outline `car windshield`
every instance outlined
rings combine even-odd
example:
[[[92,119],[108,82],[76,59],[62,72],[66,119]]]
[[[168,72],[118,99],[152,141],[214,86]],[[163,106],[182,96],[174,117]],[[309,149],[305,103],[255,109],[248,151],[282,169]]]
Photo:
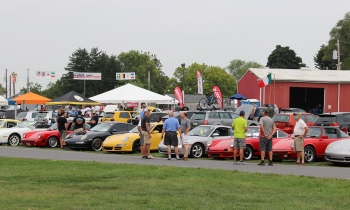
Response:
[[[91,131],[100,132],[106,132],[110,127],[114,125],[113,123],[102,123],[100,124],[99,124],[92,128]]]
[[[320,122],[336,122],[336,116],[332,115],[334,116],[321,116],[323,115],[319,116],[319,118],[315,121]]]
[[[134,127],[131,131],[130,129],[129,133],[139,133],[138,128],[138,126]],[[150,126],[150,129],[151,131],[154,126],[152,123]]]
[[[114,114],[115,113],[108,113],[110,112],[104,114],[105,119],[106,118],[113,118]]]
[[[321,128],[317,127],[310,127],[308,132],[306,136],[306,137],[313,138],[319,138],[321,136],[322,132]]]
[[[46,112],[40,112],[35,116],[38,118],[42,118],[46,117],[48,113]]]
[[[347,138],[350,136],[348,135],[341,130],[339,130],[340,134],[340,137],[343,138]]]
[[[14,127],[21,128],[29,128],[32,124],[33,126],[35,122],[33,121],[24,121],[19,123]]]
[[[204,120],[206,116],[206,113],[194,113],[191,118],[191,120]]]
[[[20,114],[16,117],[19,118],[25,118],[27,114],[27,112],[23,112],[19,113]]]
[[[240,116],[236,113],[231,113],[232,118],[235,119],[239,117]]]
[[[198,136],[205,137],[209,136],[212,131],[213,131],[215,127],[213,126],[198,126],[196,127],[189,132],[190,136]]]
[[[57,126],[55,122],[49,129],[50,130],[56,130],[57,128]]]
[[[290,118],[290,115],[278,114],[276,114],[275,116],[274,114],[273,121],[278,122],[289,122]]]
[[[259,127],[248,127],[248,131],[246,133],[247,136],[255,137],[259,137],[260,129]]]

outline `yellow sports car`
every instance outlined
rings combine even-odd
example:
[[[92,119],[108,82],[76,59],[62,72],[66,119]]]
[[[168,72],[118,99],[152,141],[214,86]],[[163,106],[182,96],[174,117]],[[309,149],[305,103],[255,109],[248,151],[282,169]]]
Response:
[[[0,129],[5,128],[10,128],[14,127],[20,122],[19,120],[9,119],[1,119],[0,122]]]
[[[104,141],[102,145],[102,149],[107,152],[132,152],[136,153],[140,152],[140,138],[137,126],[127,133],[118,135],[114,135],[107,137]],[[151,141],[150,150],[158,150],[158,146],[162,139],[161,138],[161,134],[163,126],[163,123],[150,123],[151,127],[151,134],[152,136]]]

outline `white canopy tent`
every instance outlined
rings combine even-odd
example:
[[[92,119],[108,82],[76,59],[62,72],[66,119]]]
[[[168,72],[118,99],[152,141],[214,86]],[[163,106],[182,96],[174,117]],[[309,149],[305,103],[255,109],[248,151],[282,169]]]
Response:
[[[170,104],[171,105],[180,103],[178,101],[178,100],[171,97],[167,95],[164,96],[169,97],[172,99],[166,102],[157,102],[157,104]]]
[[[0,97],[0,106],[4,106],[8,105],[8,101],[5,97],[1,96]]]
[[[113,103],[134,102],[168,102],[174,99],[172,97],[166,96],[161,95],[147,90],[136,86],[131,84],[127,84],[122,86],[103,93],[92,97],[89,99],[102,103]]]

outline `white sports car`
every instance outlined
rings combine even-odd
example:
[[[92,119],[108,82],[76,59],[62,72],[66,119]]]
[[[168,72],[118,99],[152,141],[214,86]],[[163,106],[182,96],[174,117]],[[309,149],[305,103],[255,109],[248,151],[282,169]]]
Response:
[[[20,142],[21,138],[23,137],[23,133],[33,130],[36,128],[37,123],[33,121],[25,121],[18,123],[15,127],[9,128],[5,128],[0,130],[0,144],[2,144],[6,143],[9,145],[13,146],[17,146]]]

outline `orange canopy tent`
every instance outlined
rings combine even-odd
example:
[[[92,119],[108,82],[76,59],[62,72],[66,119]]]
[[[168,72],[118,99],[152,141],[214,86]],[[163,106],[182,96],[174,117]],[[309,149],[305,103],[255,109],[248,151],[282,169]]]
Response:
[[[17,102],[17,104],[44,104],[49,101],[52,100],[47,98],[31,92],[29,92],[25,94],[12,99],[13,100]]]

